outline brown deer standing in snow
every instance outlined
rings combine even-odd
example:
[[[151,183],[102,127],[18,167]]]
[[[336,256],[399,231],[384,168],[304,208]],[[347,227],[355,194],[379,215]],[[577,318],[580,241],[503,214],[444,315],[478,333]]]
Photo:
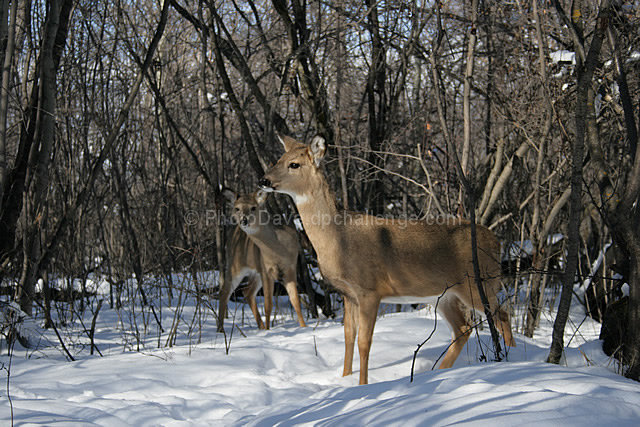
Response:
[[[466,311],[470,308],[483,309],[474,278],[469,224],[459,220],[450,220],[448,224],[431,224],[426,221],[377,218],[363,214],[338,211],[334,196],[320,167],[327,148],[324,139],[317,135],[308,147],[289,137],[278,135],[286,152],[275,165],[268,170],[261,182],[262,189],[290,195],[294,200],[309,238],[315,248],[322,274],[345,296],[344,332],[345,336],[345,355],[343,375],[351,375],[355,340],[357,332],[360,358],[360,384],[368,383],[368,360],[378,308],[381,301],[408,302],[412,299],[439,296],[438,310],[448,322],[452,331],[452,342],[439,368],[447,368],[452,366],[469,338],[472,326],[467,320]],[[499,289],[500,266],[496,259],[499,251],[499,244],[493,233],[484,227],[477,226],[478,257],[485,288],[497,327],[508,345],[514,346],[509,314],[499,307],[496,294]]]
[[[300,327],[306,326],[302,313],[296,279],[297,258],[299,253],[299,247],[296,231],[290,227],[274,225],[264,205],[268,194],[262,191],[237,197],[233,192],[225,189],[225,196],[234,204],[232,216],[237,225],[233,232],[229,246],[228,257],[230,261],[229,270],[221,288],[218,331],[222,331],[228,303],[231,294],[245,277],[249,276],[249,284],[244,293],[260,329],[269,329],[274,287],[274,283],[281,273],[285,287],[298,318]],[[264,297],[265,323],[263,323],[257,307],[255,295],[263,287]]]

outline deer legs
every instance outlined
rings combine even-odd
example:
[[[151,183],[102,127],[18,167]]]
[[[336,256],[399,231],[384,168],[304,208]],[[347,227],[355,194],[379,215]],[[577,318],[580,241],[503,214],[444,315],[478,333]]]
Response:
[[[377,316],[378,309],[380,301],[376,296],[368,296],[360,299],[359,310],[359,321],[358,344],[360,359],[360,373],[359,384],[368,384],[368,364],[373,332]]]
[[[273,304],[274,281],[271,274],[263,270],[259,275],[257,273],[251,274],[248,278],[248,284],[243,293],[245,298],[248,303],[255,318],[259,329],[269,329],[271,325],[271,315]],[[284,278],[285,286],[291,302],[297,315],[298,322],[301,327],[307,327],[302,312],[300,298],[297,289],[297,284],[294,272],[294,276],[286,275]],[[218,322],[217,329],[219,333],[224,330],[223,324],[227,311],[228,301],[231,294],[241,281],[237,278],[233,278],[239,283],[229,283],[231,280],[225,282],[221,289],[219,298],[220,302],[218,313]],[[258,308],[256,300],[256,295],[262,286],[264,297],[264,307],[265,321],[263,321]]]
[[[263,270],[261,274],[263,285],[264,305],[265,323],[264,327],[259,328],[261,329],[270,329],[271,323],[271,313],[273,305],[274,280],[271,275],[270,275],[263,266]]]
[[[300,298],[298,293],[296,277],[295,270],[287,272],[283,278],[285,285],[286,290],[289,296],[289,298],[297,315],[298,321],[300,327],[306,327],[306,323],[302,314]]]
[[[452,341],[440,365],[440,369],[448,368],[452,367],[455,361],[464,347],[470,336],[471,331],[471,327],[468,323],[467,318],[463,309],[461,300],[453,294],[447,294],[440,300],[438,308],[448,323],[452,331]]]
[[[257,275],[253,275],[249,277],[249,284],[244,292],[245,298],[248,302],[252,312],[256,320],[259,329],[265,329],[265,326],[263,322],[257,306],[256,299],[256,295],[260,288],[260,280]],[[268,287],[265,282],[263,285],[265,289]],[[268,324],[268,316],[267,318],[267,326]],[[266,312],[266,306],[265,309]]]
[[[356,334],[358,339],[358,345],[360,364],[360,371],[359,384],[368,384],[368,364],[373,332],[380,300],[375,297],[365,297],[356,302],[345,296],[344,303],[345,308],[344,321],[345,349],[345,354],[343,376],[351,375],[352,369]]]
[[[260,326],[262,321],[258,321],[258,324],[261,329],[270,329],[271,323],[271,314],[273,306],[274,283],[277,272],[271,271],[267,272],[265,267],[262,274],[261,274],[263,286],[265,321],[264,326]],[[285,287],[298,318],[298,322],[301,327],[306,327],[306,323],[302,314],[300,298],[297,289],[297,284],[295,275],[295,271],[292,271],[283,277]]]
[[[224,320],[226,316],[227,312],[227,306],[230,295],[232,291],[229,277],[225,277],[223,280],[223,284],[220,288],[219,299],[218,315],[217,322],[217,332],[224,332]]]
[[[440,301],[438,309],[449,324],[452,331],[452,341],[440,365],[440,369],[452,367],[470,336],[473,325],[471,325],[464,312],[471,306],[465,303],[455,294],[451,293],[444,296]],[[496,327],[503,337],[507,346],[514,347],[516,345],[511,332],[509,313],[500,307],[495,295],[488,295],[489,301],[494,317],[493,317]],[[476,306],[476,309],[482,309],[481,306]]]
[[[496,320],[496,324],[499,331],[503,337],[507,346],[511,347],[515,347],[516,343],[514,339],[512,334],[511,327],[510,316],[508,312],[502,308],[498,308],[497,313]]]
[[[351,375],[352,371],[352,365],[353,361],[355,340],[358,329],[358,317],[357,312],[358,306],[356,302],[351,300],[345,296],[344,299],[344,325],[345,347],[345,352],[343,376]]]

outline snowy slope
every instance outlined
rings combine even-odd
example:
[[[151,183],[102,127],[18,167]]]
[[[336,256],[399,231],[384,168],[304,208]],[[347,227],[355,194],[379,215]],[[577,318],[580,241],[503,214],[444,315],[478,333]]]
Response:
[[[105,357],[89,356],[83,351],[76,362],[66,362],[60,354],[50,350],[27,354],[19,350],[12,360],[9,387],[15,423],[21,425],[288,425],[448,425],[452,424],[495,425],[637,425],[640,418],[640,385],[615,374],[613,365],[600,350],[597,324],[586,320],[577,335],[573,332],[584,317],[576,311],[567,329],[568,338],[573,336],[564,366],[553,366],[543,363],[547,352],[551,324],[543,319],[539,337],[530,340],[517,334],[518,347],[510,350],[507,363],[482,363],[477,361],[489,340],[487,330],[472,338],[452,370],[430,370],[444,349],[450,336],[447,326],[439,320],[436,333],[418,354],[414,383],[409,382],[412,356],[417,344],[427,337],[436,322],[429,308],[418,311],[383,315],[377,322],[370,362],[370,386],[357,386],[358,360],[354,364],[355,375],[342,379],[343,335],[340,321],[324,320],[303,330],[291,319],[280,319],[271,331],[261,331],[247,323],[234,333],[228,355],[223,336],[215,333],[215,321],[206,318],[200,344],[181,342],[173,348],[154,349],[152,344],[140,352],[123,351],[118,343],[119,335],[110,329],[115,313],[104,309],[98,330],[98,343]],[[11,419],[11,408],[5,390],[0,401],[0,425],[8,425]],[[9,360],[4,354],[0,359],[8,367]]]

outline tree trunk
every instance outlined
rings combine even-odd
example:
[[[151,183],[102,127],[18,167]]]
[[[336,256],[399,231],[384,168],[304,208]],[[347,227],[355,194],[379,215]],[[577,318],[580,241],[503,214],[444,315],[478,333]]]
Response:
[[[640,194],[640,147],[637,143],[638,131],[635,119],[633,115],[632,101],[627,88],[626,76],[622,67],[622,62],[615,52],[615,62],[620,93],[623,105],[628,143],[628,154],[632,161],[631,169],[628,173],[628,179],[619,204],[615,206],[608,205],[609,211],[605,218],[611,229],[613,238],[620,247],[629,260],[629,274],[628,278],[629,290],[628,310],[625,324],[629,325],[623,338],[624,349],[623,360],[627,365],[626,376],[640,382],[640,326],[640,270],[640,214],[638,208],[638,201]],[[610,191],[611,184],[602,165],[599,171],[600,192]],[[609,27],[608,35],[613,51],[617,52],[613,30]],[[618,196],[610,199],[618,200]]]
[[[263,176],[266,168],[265,162],[258,154],[252,134],[244,114],[244,109],[236,95],[229,76],[227,72],[222,53],[221,46],[221,39],[218,31],[214,29],[212,35],[215,58],[218,72],[225,90],[228,95],[231,106],[236,115],[248,155],[250,164],[254,170],[257,176]],[[215,13],[214,9],[211,13]]]
[[[347,170],[345,164],[342,135],[341,132],[342,127],[341,125],[342,115],[341,94],[344,79],[342,67],[338,67],[336,71],[335,108],[335,121],[334,142],[337,147],[339,171],[340,175],[342,206],[343,210],[349,210],[349,204],[347,178]],[[337,22],[336,35],[337,62],[341,64],[345,57],[344,52],[345,51],[343,34],[344,26],[343,15],[339,12],[334,15]]]
[[[635,233],[634,239],[636,242],[635,248],[632,253],[630,267],[631,267],[628,310],[626,324],[630,325],[624,338],[625,350],[625,358],[628,364],[628,369],[625,375],[630,378],[640,382],[640,326],[640,287],[640,245],[637,243],[640,242],[640,237],[637,230],[629,230],[630,233]]]
[[[157,48],[163,36],[168,17],[169,1],[165,1],[162,5],[161,15],[152,39],[143,61],[139,64],[140,71],[129,91],[126,99],[117,117],[108,134],[104,136],[104,142],[98,156],[92,163],[86,179],[67,209],[55,225],[54,230],[43,251],[40,261],[40,268],[46,268],[51,259],[54,250],[62,238],[63,233],[72,222],[72,216],[85,204],[93,189],[94,184],[103,165],[116,143],[122,127],[139,92],[141,85],[150,66]],[[66,0],[65,7],[72,5],[73,0]],[[0,227],[5,226],[0,216]],[[0,228],[0,235],[3,230]]]
[[[11,76],[11,70],[14,58],[15,38],[16,21],[18,1],[14,0],[9,11],[7,2],[3,2],[2,9],[3,7],[2,24],[6,23],[5,13],[10,12],[10,20],[6,34],[7,38],[6,47],[3,52],[2,59],[2,64],[0,94],[0,203],[2,199],[2,193],[4,188],[8,162],[7,155],[6,139],[7,125],[7,117],[9,94],[9,87]]]
[[[45,36],[41,48],[38,104],[38,111],[36,115],[36,130],[34,136],[34,142],[30,148],[26,186],[25,199],[23,203],[25,223],[26,225],[23,237],[24,260],[22,280],[18,288],[16,297],[19,301],[22,310],[27,314],[31,314],[35,287],[39,272],[39,262],[41,246],[40,241],[44,203],[48,189],[48,168],[55,135],[56,89],[56,77],[58,61],[54,61],[55,52],[59,30],[62,22],[64,32],[62,43],[63,47],[66,36],[66,20],[70,11],[69,4],[63,11],[63,2],[58,0],[50,1],[45,26]]]
[[[471,0],[471,20],[468,39],[466,61],[465,72],[463,86],[463,116],[465,119],[463,125],[463,147],[461,161],[461,165],[463,173],[468,176],[470,165],[471,131],[471,120],[467,120],[471,115],[471,104],[470,100],[471,94],[471,90],[474,74],[474,68],[475,50],[477,38],[477,30],[478,0]]]
[[[378,17],[378,3],[371,0],[365,0],[369,12],[367,18],[367,25],[371,39],[371,63],[369,68],[366,89],[368,113],[369,144],[370,152],[367,160],[374,165],[374,171],[363,193],[363,200],[366,205],[361,207],[371,209],[373,214],[380,214],[384,212],[385,195],[384,187],[379,171],[384,168],[381,159],[380,153],[386,134],[388,123],[388,113],[387,96],[385,88],[386,72],[386,54],[380,33]]]
[[[599,57],[604,35],[608,21],[609,5],[606,1],[602,6],[598,18],[597,30],[594,34],[588,54],[583,63],[580,59],[580,55],[576,55],[577,63],[577,91],[575,124],[576,122],[576,134],[572,149],[570,210],[568,232],[568,248],[567,263],[563,281],[558,311],[554,324],[552,335],[552,342],[547,362],[559,364],[563,353],[563,345],[564,331],[568,317],[571,302],[573,287],[577,270],[580,241],[579,227],[582,210],[582,172],[584,157],[584,150],[587,127],[587,120],[588,108],[594,108],[588,105],[588,94],[596,64]],[[572,12],[572,17],[581,17],[580,4],[577,4]]]
[[[467,204],[470,214],[471,245],[474,274],[474,280],[477,287],[487,320],[494,347],[494,359],[499,362],[502,358],[502,352],[499,335],[493,319],[493,313],[490,307],[489,302],[483,287],[481,272],[479,266],[477,250],[476,227],[476,203],[475,194],[468,178],[463,171],[462,166],[452,139],[447,131],[444,115],[441,95],[439,89],[439,72],[436,60],[441,44],[443,32],[442,31],[440,11],[438,7],[438,33],[437,37],[434,41],[431,59],[433,82],[436,94],[435,99],[439,117],[443,131],[446,143],[450,153],[461,184],[465,191],[467,199]],[[471,121],[470,115],[464,115],[464,121]]]

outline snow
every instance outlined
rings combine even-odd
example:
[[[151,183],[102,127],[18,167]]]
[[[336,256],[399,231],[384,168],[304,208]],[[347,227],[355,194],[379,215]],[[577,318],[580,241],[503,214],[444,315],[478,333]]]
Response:
[[[96,342],[104,357],[90,356],[80,337],[73,338],[76,362],[67,362],[48,331],[41,340],[52,344],[37,351],[17,350],[10,361],[5,352],[1,355],[3,397],[0,401],[0,425],[10,425],[11,407],[6,390],[10,395],[16,425],[152,425],[175,426],[200,425],[375,425],[516,425],[637,425],[640,418],[640,385],[615,373],[617,365],[603,354],[598,340],[599,324],[585,317],[579,306],[573,310],[566,330],[567,354],[560,366],[546,364],[553,316],[544,316],[533,340],[516,333],[517,347],[509,349],[506,362],[479,362],[484,353],[490,360],[488,328],[473,335],[452,370],[431,370],[449,342],[450,333],[445,323],[436,317],[430,306],[399,313],[389,313],[393,306],[383,306],[375,330],[370,360],[369,385],[358,387],[359,364],[356,351],[353,376],[341,377],[344,347],[341,320],[309,320],[307,329],[298,327],[285,298],[278,299],[280,311],[271,331],[258,330],[252,317],[242,304],[231,304],[235,319],[226,320],[227,338],[215,332],[215,321],[208,311],[199,312],[192,301],[182,307],[183,329],[188,327],[191,319],[201,315],[200,341],[180,330],[177,346],[158,348],[152,327],[137,353],[122,343],[131,330],[113,330],[119,316],[126,319],[127,314],[103,307],[97,321]],[[437,324],[436,332],[417,354],[414,382],[410,382],[412,358],[417,345],[425,339]],[[170,325],[175,311],[163,306],[163,324]],[[11,374],[7,383],[7,368]]]
[[[640,60],[640,51],[634,51],[632,52],[631,52],[628,58],[627,63],[631,63]]]
[[[629,285],[626,283],[624,283],[621,288],[622,296],[629,296],[630,288],[629,290]],[[616,278],[615,276],[614,279]]]
[[[584,293],[592,282],[593,279],[602,265],[607,251],[612,244],[612,242],[607,242],[600,251],[597,258],[592,263],[591,268],[589,273],[580,286],[577,287],[577,293],[582,297]]]
[[[558,63],[569,63],[575,66],[575,52],[570,51],[566,50],[559,50],[550,53],[551,62],[555,64]]]
[[[506,250],[503,247],[502,252],[503,252],[502,259],[503,261],[508,260],[514,260],[519,258],[524,255],[531,256],[533,253],[533,244],[531,240],[525,240],[523,241],[515,241],[511,242]],[[557,244],[564,239],[564,235],[557,233],[547,237],[546,243],[549,247]]]

